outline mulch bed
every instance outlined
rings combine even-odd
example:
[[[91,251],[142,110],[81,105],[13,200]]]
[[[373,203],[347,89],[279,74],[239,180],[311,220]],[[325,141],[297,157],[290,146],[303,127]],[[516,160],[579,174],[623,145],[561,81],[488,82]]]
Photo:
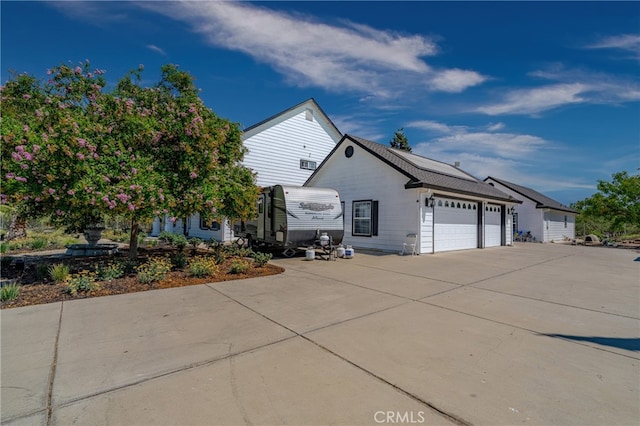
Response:
[[[269,263],[261,267],[251,266],[245,273],[235,274],[230,273],[231,257],[219,266],[219,272],[216,276],[201,278],[191,277],[185,271],[180,269],[169,272],[163,281],[144,284],[139,282],[135,274],[130,274],[124,277],[109,281],[98,281],[99,288],[89,292],[79,292],[74,295],[67,293],[65,285],[53,283],[48,277],[43,277],[37,271],[37,264],[42,269],[56,263],[64,263],[69,265],[73,274],[83,270],[94,270],[98,262],[106,262],[110,260],[123,260],[127,258],[127,253],[125,249],[114,257],[103,259],[93,257],[81,258],[75,258],[54,256],[23,256],[26,261],[24,270],[13,265],[2,270],[2,277],[8,279],[15,278],[21,285],[20,295],[17,299],[0,303],[2,309],[56,302],[112,295],[209,283],[259,277],[278,274],[284,272],[283,268]],[[139,264],[154,256],[166,256],[170,251],[157,248],[156,250],[140,250],[138,258]],[[245,259],[251,263],[252,259]],[[199,256],[207,253],[198,253]]]

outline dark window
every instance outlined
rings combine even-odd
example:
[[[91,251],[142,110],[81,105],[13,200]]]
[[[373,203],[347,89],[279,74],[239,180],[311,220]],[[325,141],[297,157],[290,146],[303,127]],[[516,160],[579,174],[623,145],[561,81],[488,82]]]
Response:
[[[220,229],[220,223],[216,221],[213,221],[209,223],[205,222],[201,216],[200,221],[200,229],[207,230],[219,231]]]
[[[354,151],[354,150],[353,146],[347,146],[345,150],[345,155],[348,159],[349,158],[353,155]]]
[[[378,234],[378,201],[367,200],[353,201],[352,218],[352,235],[357,236],[370,236]]]
[[[564,217],[564,228],[568,228],[567,227],[568,218],[566,214]]]
[[[315,161],[303,160],[301,158],[300,163],[300,167],[301,169],[310,170],[315,170],[316,168],[316,163]]]

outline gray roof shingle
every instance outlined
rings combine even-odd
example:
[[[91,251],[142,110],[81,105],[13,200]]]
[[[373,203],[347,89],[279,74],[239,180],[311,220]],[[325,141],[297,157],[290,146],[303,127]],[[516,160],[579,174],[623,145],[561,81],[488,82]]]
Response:
[[[536,208],[548,208],[561,211],[573,213],[578,213],[578,212],[532,189],[490,176],[485,179],[486,180],[491,179],[537,203]]]

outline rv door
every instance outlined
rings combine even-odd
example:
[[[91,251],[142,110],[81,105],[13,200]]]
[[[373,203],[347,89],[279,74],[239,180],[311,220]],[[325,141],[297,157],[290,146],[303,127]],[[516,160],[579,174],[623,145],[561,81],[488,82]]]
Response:
[[[266,208],[266,194],[261,194],[258,201],[258,209],[257,232],[257,238],[260,240],[264,240],[265,236],[265,224],[267,219]]]

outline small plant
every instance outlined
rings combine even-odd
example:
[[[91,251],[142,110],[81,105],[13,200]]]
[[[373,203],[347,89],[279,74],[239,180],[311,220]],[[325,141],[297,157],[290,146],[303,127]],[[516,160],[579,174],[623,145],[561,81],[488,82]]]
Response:
[[[180,269],[185,267],[187,263],[187,258],[184,252],[180,251],[172,255],[171,260],[173,266]]]
[[[272,253],[265,253],[257,252],[252,255],[252,256],[257,267],[262,267],[267,264],[272,257]]]
[[[2,253],[3,254],[8,252],[10,248],[9,245],[10,244],[6,242],[2,242],[1,244],[0,242],[0,253]]]
[[[55,283],[61,283],[66,281],[70,275],[70,271],[69,266],[61,263],[50,266],[48,270],[49,275]]]
[[[155,258],[150,260],[137,268],[137,275],[139,282],[147,284],[157,281],[162,281],[165,277],[167,273],[171,270],[171,266],[167,259],[161,258]]]
[[[161,231],[158,236],[158,240],[161,241],[168,243],[172,243],[173,239],[175,235],[167,231]]]
[[[241,259],[235,259],[231,262],[230,271],[228,271],[232,274],[240,274],[245,273],[249,270],[250,266],[249,262],[246,261]]]
[[[49,275],[49,270],[47,265],[45,264],[40,263],[35,266],[35,273],[36,279],[37,281],[41,281],[46,280],[46,279]]]
[[[37,237],[30,241],[29,245],[31,249],[36,250],[41,250],[47,247],[49,243],[47,239],[42,237]]]
[[[174,237],[172,241],[172,243],[178,250],[178,252],[183,252],[188,242],[187,238],[184,235],[180,234],[178,235],[174,235]]]
[[[76,295],[80,291],[85,292],[89,292],[99,288],[99,285],[95,281],[95,273],[88,271],[82,271],[77,274],[71,275],[66,283],[65,291],[72,295]]]
[[[138,238],[138,244],[141,245],[144,243],[147,236],[148,235],[144,232],[140,231],[137,238]]]
[[[0,288],[0,301],[4,302],[16,299],[20,293],[20,285],[16,283],[6,285]]]
[[[110,263],[100,267],[98,271],[99,276],[101,281],[111,281],[120,278],[124,275],[125,271],[125,267],[120,263]]]
[[[219,272],[219,268],[214,257],[199,257],[193,259],[189,262],[188,271],[188,275],[196,277],[203,277],[214,276]]]

